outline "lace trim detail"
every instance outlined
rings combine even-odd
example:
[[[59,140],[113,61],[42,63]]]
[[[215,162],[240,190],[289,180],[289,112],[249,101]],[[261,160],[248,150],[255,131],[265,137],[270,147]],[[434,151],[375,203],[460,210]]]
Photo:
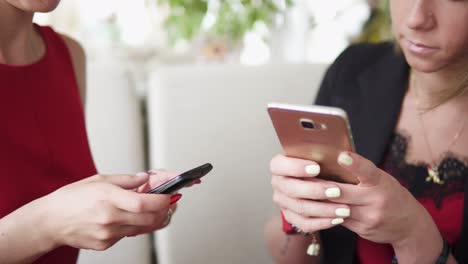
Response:
[[[381,167],[396,178],[417,198],[428,198],[433,199],[437,207],[440,208],[444,198],[456,193],[464,192],[465,182],[468,175],[468,159],[450,152],[444,154],[438,168],[440,177],[445,183],[442,185],[431,182],[426,182],[428,163],[424,162],[408,163],[406,159],[409,142],[411,138],[409,135],[405,135],[401,132],[395,132],[389,146],[388,152]]]

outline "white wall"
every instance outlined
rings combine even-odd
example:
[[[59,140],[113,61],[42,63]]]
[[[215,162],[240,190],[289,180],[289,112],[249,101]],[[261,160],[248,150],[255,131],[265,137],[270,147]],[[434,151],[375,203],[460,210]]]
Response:
[[[274,101],[303,104],[311,104],[325,69],[324,65],[269,65],[258,67],[247,67],[231,65],[177,66],[155,70],[151,78],[148,100],[151,146],[151,166],[183,171],[206,162],[211,162],[214,166],[214,170],[204,178],[202,184],[182,191],[184,196],[179,203],[179,208],[169,228],[157,234],[157,248],[161,264],[262,263],[271,263],[263,243],[263,226],[268,217],[278,212],[273,205],[269,171],[269,160],[281,149],[266,111],[267,102]]]

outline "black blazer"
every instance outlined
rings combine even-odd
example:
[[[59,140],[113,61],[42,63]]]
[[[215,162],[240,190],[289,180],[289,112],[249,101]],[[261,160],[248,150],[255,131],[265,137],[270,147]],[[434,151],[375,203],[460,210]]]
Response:
[[[403,55],[396,53],[392,43],[384,43],[380,44],[360,44],[351,46],[340,55],[327,71],[317,96],[316,104],[321,105],[334,106],[342,108],[347,112],[349,117],[357,153],[369,159],[379,166],[383,158],[384,153],[394,130],[399,116],[404,96],[406,92],[409,73],[409,68]],[[357,235],[344,227],[338,226],[328,230],[321,231],[324,254],[324,264],[345,264],[355,262],[355,247]],[[462,233],[460,239],[453,252],[459,263],[468,263],[468,195],[465,194]],[[468,191],[468,179],[464,188]]]

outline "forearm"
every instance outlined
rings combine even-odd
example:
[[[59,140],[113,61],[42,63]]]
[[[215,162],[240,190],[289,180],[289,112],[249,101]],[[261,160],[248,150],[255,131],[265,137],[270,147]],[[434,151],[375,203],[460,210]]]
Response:
[[[431,217],[427,214],[428,221],[419,221],[418,228],[414,229],[413,233],[405,239],[394,244],[393,247],[399,263],[404,264],[410,264],[414,263],[421,264],[434,264],[442,252],[443,246],[443,239],[435,223],[433,222]],[[456,264],[457,262],[451,254],[446,264]]]
[[[11,263],[30,263],[41,256],[55,248],[55,246],[52,239],[46,235],[47,233],[44,229],[47,217],[41,209],[41,200],[36,200],[18,209],[0,220],[0,263],[10,264]]]
[[[281,218],[279,216],[271,219],[265,226],[265,238],[269,252],[277,264],[288,264],[292,263],[299,264],[316,264],[320,263],[320,256],[316,257],[310,256],[306,254],[307,248],[310,243],[310,238],[299,235],[286,235],[282,230]]]
[[[423,252],[420,241],[419,246],[415,245],[414,247],[409,246],[406,250],[396,250],[396,255],[398,259],[398,263],[406,264],[413,263],[421,263],[434,264],[436,260],[441,252],[442,246],[438,247],[429,245],[429,248],[434,251],[429,251]],[[455,258],[451,254],[447,261],[447,264],[458,264]],[[430,243],[435,245],[440,243]],[[413,249],[413,251],[410,250]]]

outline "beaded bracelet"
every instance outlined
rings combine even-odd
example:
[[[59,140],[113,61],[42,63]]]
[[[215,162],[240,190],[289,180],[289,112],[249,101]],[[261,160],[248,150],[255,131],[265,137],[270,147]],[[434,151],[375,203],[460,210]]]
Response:
[[[282,224],[282,228],[285,233],[289,235],[294,234],[300,234],[306,237],[311,237],[311,241],[306,251],[308,255],[313,256],[318,256],[320,252],[320,245],[318,241],[316,233],[312,232],[313,233],[305,232],[303,231],[294,225],[289,223],[285,218],[283,213],[281,211]]]

